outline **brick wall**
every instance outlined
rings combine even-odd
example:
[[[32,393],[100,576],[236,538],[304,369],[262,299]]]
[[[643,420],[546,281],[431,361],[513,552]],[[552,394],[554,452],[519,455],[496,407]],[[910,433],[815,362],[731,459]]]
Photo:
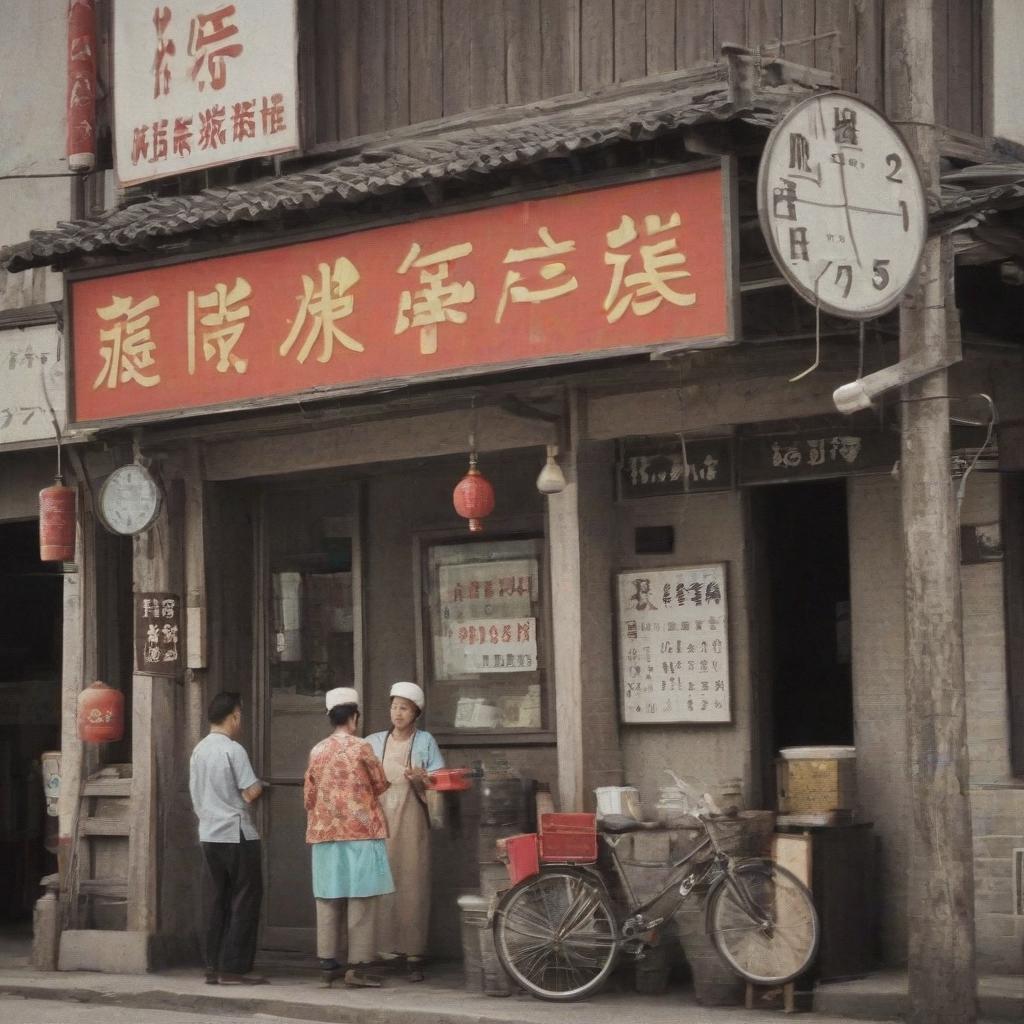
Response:
[[[849,489],[855,728],[858,757],[858,784],[861,815],[875,822],[881,902],[881,950],[885,963],[898,964],[906,959],[907,838],[909,807],[906,755],[903,630],[904,621],[899,483],[893,477],[852,478]],[[1024,916],[1014,914],[1013,850],[1024,848],[1024,783],[1009,776],[1008,729],[1003,622],[1002,562],[962,566],[965,677],[968,697],[968,733],[976,880],[976,922],[979,970],[983,973],[1021,973],[1024,969]],[[998,475],[977,473],[970,478],[960,516],[964,524],[992,523],[999,519]]]
[[[979,969],[984,973],[1024,973],[1024,915],[1015,914],[1013,850],[1024,849],[1024,780],[1014,780],[1009,773],[1009,717],[1006,686],[1002,562],[994,562],[962,566],[965,666],[968,696],[968,733],[975,862],[975,890],[976,928]],[[985,524],[999,520],[999,475],[975,473],[969,480],[961,516],[963,524]]]

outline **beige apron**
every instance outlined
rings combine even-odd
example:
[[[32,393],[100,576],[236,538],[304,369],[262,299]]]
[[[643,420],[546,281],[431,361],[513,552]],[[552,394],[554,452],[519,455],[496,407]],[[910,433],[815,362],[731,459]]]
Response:
[[[379,798],[389,826],[387,851],[395,887],[395,893],[377,898],[376,941],[378,952],[383,955],[401,953],[410,956],[422,956],[426,949],[430,896],[430,854],[429,831],[423,804],[403,773],[410,764],[413,736],[403,742],[389,736],[386,741],[383,759],[384,770],[391,787]]]

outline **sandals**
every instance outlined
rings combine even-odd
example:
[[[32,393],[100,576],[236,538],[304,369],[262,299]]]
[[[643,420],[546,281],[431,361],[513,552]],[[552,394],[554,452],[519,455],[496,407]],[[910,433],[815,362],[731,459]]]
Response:
[[[345,971],[344,978],[344,984],[349,987],[381,988],[382,984],[381,980],[354,967],[350,967]]]

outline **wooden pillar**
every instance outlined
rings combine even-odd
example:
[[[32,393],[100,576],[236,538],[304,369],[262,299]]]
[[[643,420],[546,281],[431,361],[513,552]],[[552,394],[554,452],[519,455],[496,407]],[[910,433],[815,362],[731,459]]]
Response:
[[[912,812],[910,843],[909,949],[910,1021],[914,1024],[971,1024],[976,1018],[973,857],[970,817],[957,510],[951,480],[948,373],[941,369],[904,388],[902,412],[901,488],[905,551],[907,729]],[[906,0],[887,6],[887,50],[891,90],[889,114],[900,127],[917,159],[926,187],[934,198],[938,191],[939,158],[934,119],[932,32],[933,0]],[[928,240],[916,283],[901,306],[900,349],[902,360],[930,358],[938,363],[951,343],[946,328],[946,284],[941,239]]]
[[[583,400],[574,395],[571,404],[573,447],[559,456],[567,484],[563,492],[547,497],[550,563],[560,806],[563,811],[593,809],[593,789],[600,785],[616,785],[622,782],[622,758],[619,737],[612,636],[611,569],[613,506],[613,452],[611,443],[583,441]]]
[[[133,774],[128,883],[128,929],[155,935],[159,923],[158,862],[162,845],[157,808],[161,792],[158,782],[160,754],[165,748],[169,731],[173,742],[176,682],[172,678],[141,673],[135,670],[132,679],[132,752]],[[158,519],[150,529],[133,537],[133,592],[164,592],[172,590],[172,536],[169,502],[165,501]]]
[[[190,751],[201,739],[205,731],[205,686],[208,662],[207,651],[207,599],[205,553],[205,493],[201,452],[198,443],[192,443],[188,449],[184,479],[185,489],[185,597],[184,622],[186,633],[186,750]]]

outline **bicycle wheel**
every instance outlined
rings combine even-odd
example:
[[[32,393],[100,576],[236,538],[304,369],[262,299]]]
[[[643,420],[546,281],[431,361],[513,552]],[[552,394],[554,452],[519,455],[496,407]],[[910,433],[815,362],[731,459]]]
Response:
[[[809,891],[792,873],[768,860],[750,860],[737,864],[730,877],[725,877],[709,896],[708,915],[709,929],[713,943],[721,956],[737,974],[749,981],[760,984],[781,984],[796,978],[809,967],[817,951],[819,936],[818,918]]]
[[[532,995],[545,1000],[568,1001],[586,998],[598,990],[612,971],[618,950],[618,929],[615,912],[602,887],[584,874],[570,869],[550,869],[520,883],[505,895],[495,911],[493,930],[497,956],[509,976]]]

